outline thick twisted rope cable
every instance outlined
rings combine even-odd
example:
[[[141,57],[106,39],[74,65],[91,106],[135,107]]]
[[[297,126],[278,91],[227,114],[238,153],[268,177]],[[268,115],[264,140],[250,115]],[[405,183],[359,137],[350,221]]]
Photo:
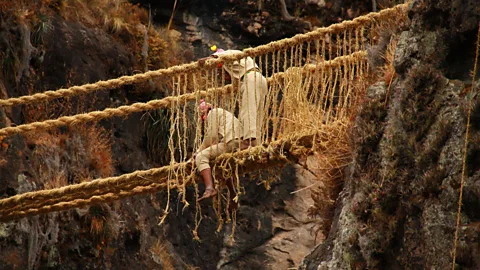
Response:
[[[167,183],[155,183],[147,186],[141,187],[140,186],[128,191],[120,191],[115,194],[114,193],[110,193],[99,195],[92,196],[87,199],[76,199],[71,201],[59,202],[51,205],[47,205],[37,208],[32,208],[25,210],[12,211],[10,213],[0,217],[0,221],[9,221],[25,217],[38,215],[56,211],[60,211],[75,208],[79,208],[93,204],[106,203],[122,199],[136,195],[139,195],[147,193],[152,193],[167,187]],[[176,186],[173,182],[170,184],[170,188],[176,188]]]
[[[29,192],[0,200],[0,221],[7,221],[54,211],[57,211],[80,207],[96,203],[104,203],[113,201],[135,195],[154,192],[167,186],[167,177],[163,177],[160,181],[150,180],[145,181],[143,186],[135,186],[131,187],[127,190],[117,190],[117,186],[123,183],[135,180],[144,176],[149,176],[156,177],[163,173],[167,175],[169,171],[177,169],[181,167],[192,169],[190,161],[169,166],[142,171],[137,171],[133,173],[120,176],[94,180],[90,182],[86,182],[54,189]],[[216,160],[216,164],[222,164],[224,158],[234,162],[240,157],[246,157],[253,153],[257,156],[262,155],[267,156],[270,166],[274,166],[279,162],[286,162],[285,155],[289,151],[291,156],[296,154],[294,142],[301,142],[301,147],[311,147],[313,144],[312,139],[319,139],[319,135],[311,134],[294,136],[290,139],[278,140],[269,144],[267,147],[259,146],[241,151],[222,155]],[[171,181],[170,187],[178,187]],[[247,170],[249,164],[242,164]],[[253,160],[252,159],[251,163],[259,162]],[[272,148],[277,150],[272,152]],[[268,164],[262,164],[263,167]]]
[[[23,133],[40,130],[45,130],[58,127],[77,124],[90,121],[96,121],[117,116],[124,116],[133,113],[169,107],[173,104],[183,103],[189,101],[197,99],[198,95],[202,97],[218,94],[227,94],[233,91],[233,87],[231,84],[220,88],[213,88],[197,93],[189,93],[176,96],[171,96],[158,100],[152,100],[146,103],[136,103],[129,105],[121,106],[117,108],[108,108],[102,111],[95,111],[87,113],[70,116],[66,116],[55,119],[21,125],[14,127],[8,127],[0,129],[0,136],[8,136],[17,133]],[[311,64],[305,66],[305,70],[314,71],[319,68],[334,67],[339,67],[348,63],[361,61],[366,58],[367,53],[363,51],[349,55],[338,57],[332,60],[323,62],[317,65]],[[286,72],[280,72],[268,79],[268,82],[281,78]]]
[[[34,202],[36,207],[40,207],[46,205],[64,201],[69,201],[73,198],[79,199],[88,198],[92,195],[100,195],[110,193],[115,193],[124,190],[132,189],[138,186],[147,186],[153,184],[162,184],[166,181],[159,181],[149,180],[149,178],[154,178],[168,173],[168,171],[176,170],[181,166],[186,166],[187,164],[178,163],[174,165],[168,166],[141,171],[137,171],[119,176],[100,179],[50,190],[44,190],[29,192],[0,200],[0,216],[19,209],[24,209],[30,204]]]
[[[165,184],[166,179],[165,175],[172,171],[178,170],[183,167],[187,171],[192,169],[191,163],[185,162],[144,171],[140,171],[115,177],[106,178],[50,190],[43,190],[26,193],[5,199],[0,201],[0,217],[16,211],[20,212],[27,209],[41,208],[44,206],[52,205],[79,199],[85,200],[91,197],[114,193],[120,193],[126,190],[131,190],[138,187],[150,186],[156,184]],[[246,150],[234,153],[233,157],[239,157],[248,155],[250,153]],[[162,177],[161,181],[150,180],[146,177],[154,178]],[[281,142],[275,142],[271,145],[276,145]],[[221,155],[217,160],[222,160]]]
[[[394,7],[383,10],[379,12],[370,13],[356,18],[350,21],[346,21],[317,29],[308,33],[302,34],[298,34],[290,38],[287,38],[252,48],[248,48],[237,54],[227,55],[223,55],[216,59],[210,59],[203,66],[196,62],[175,66],[165,69],[156,70],[129,76],[124,76],[117,78],[84,85],[61,89],[54,91],[52,90],[32,95],[6,99],[0,99],[0,106],[6,107],[24,104],[28,104],[84,94],[103,89],[113,89],[128,84],[146,81],[158,77],[176,75],[206,68],[215,67],[218,63],[225,62],[227,63],[239,60],[247,56],[254,57],[258,55],[278,50],[304,42],[309,42],[329,34],[337,33],[345,30],[355,28],[376,20],[381,20],[399,12],[406,14],[408,4],[401,4]]]

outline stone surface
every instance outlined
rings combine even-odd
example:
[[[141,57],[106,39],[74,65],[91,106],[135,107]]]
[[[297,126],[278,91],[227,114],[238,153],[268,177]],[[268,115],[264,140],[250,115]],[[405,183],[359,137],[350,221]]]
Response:
[[[323,241],[323,235],[316,230],[319,220],[312,219],[308,218],[308,209],[313,203],[309,188],[319,180],[309,172],[297,165],[294,170],[290,169],[296,176],[296,181],[295,185],[288,185],[288,188],[282,184],[275,186],[272,192],[277,193],[281,189],[287,188],[280,193],[288,192],[293,194],[287,199],[281,199],[284,197],[278,197],[281,203],[283,211],[276,210],[265,220],[259,219],[256,224],[251,221],[251,226],[247,226],[247,230],[235,233],[235,243],[231,246],[227,243],[231,243],[230,237],[226,236],[224,242],[225,246],[220,253],[222,256],[216,269],[238,269],[244,267],[249,264],[254,265],[263,269],[285,269],[297,267],[300,263],[303,257],[317,244]],[[264,214],[257,213],[257,209],[241,207],[240,209],[243,213],[250,212],[256,217],[262,217]],[[244,242],[252,236],[262,241],[259,244],[251,245]],[[246,233],[255,229],[258,233],[246,235]],[[312,156],[310,162],[315,163]],[[239,248],[242,252],[238,254]],[[245,215],[240,213],[241,217]]]

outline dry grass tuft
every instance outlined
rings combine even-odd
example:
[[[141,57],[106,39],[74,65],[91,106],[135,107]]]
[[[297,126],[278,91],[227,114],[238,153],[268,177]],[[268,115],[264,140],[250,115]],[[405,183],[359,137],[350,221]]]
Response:
[[[33,150],[31,160],[34,173],[34,177],[41,188],[55,188],[74,183],[78,183],[101,177],[107,177],[113,175],[113,163],[111,149],[111,135],[102,128],[95,126],[77,127],[71,129],[65,133],[55,132],[43,132],[29,133],[25,136],[27,145]]]
[[[154,261],[162,266],[161,269],[169,270],[176,269],[181,269],[196,270],[201,268],[187,264],[181,260],[178,256],[173,257],[174,253],[172,253],[173,251],[168,249],[173,249],[172,245],[165,241],[161,239],[157,239],[157,241],[151,246],[149,250],[151,254]],[[180,265],[183,267],[174,267]]]
[[[29,1],[21,0],[19,1],[0,1],[0,9],[12,20],[27,25],[33,37],[33,43],[36,48],[42,43],[44,34],[52,29],[50,25],[52,18],[57,14],[68,20],[77,21],[92,29],[101,29],[126,46],[137,59],[142,64],[147,56],[148,70],[163,68],[183,62],[183,49],[180,44],[178,35],[173,35],[171,31],[151,25],[148,11],[137,4],[133,4],[126,0],[37,0]],[[15,72],[15,68],[18,64],[18,57],[15,52],[19,48],[12,47],[0,53],[1,58],[0,63],[3,67],[4,72]],[[146,33],[143,29],[147,29]],[[145,43],[145,35],[147,38]]]
[[[389,44],[388,43],[387,48],[384,56],[383,57],[385,61],[385,63],[381,69],[381,73],[383,74],[383,78],[386,84],[390,86],[392,82],[396,75],[395,69],[394,66],[394,61],[395,51],[397,46],[398,40],[398,38],[394,37],[392,37]]]
[[[68,185],[67,178],[64,171],[62,171],[57,173],[57,175],[52,176],[53,178],[49,180],[44,182],[44,189],[52,189],[62,187]]]
[[[375,76],[365,76],[365,78],[355,80],[351,82],[355,96],[351,103],[351,107],[346,110],[344,116],[328,124],[318,124],[322,119],[317,119],[320,113],[304,112],[301,117],[307,117],[311,113],[307,122],[315,124],[319,133],[316,144],[314,146],[314,159],[316,164],[314,170],[318,180],[319,184],[311,190],[312,197],[314,204],[310,207],[308,212],[310,217],[319,217],[323,220],[318,228],[317,233],[321,231],[326,236],[331,225],[334,214],[335,204],[339,193],[343,187],[344,175],[344,169],[353,161],[353,141],[351,136],[354,123],[357,117],[358,112],[362,105],[367,88],[376,80]],[[302,104],[299,108],[306,109]],[[310,109],[305,110],[310,111]]]
[[[395,52],[397,45],[398,41],[398,37],[394,35],[390,38],[390,41],[387,46],[387,48],[383,56],[384,62],[385,60],[384,64],[380,69],[380,74],[382,74],[384,82],[388,85],[387,90],[386,96],[385,105],[387,104],[389,94],[392,83],[396,76],[397,75],[395,70],[394,63]]]
[[[77,0],[69,0],[68,4],[70,8],[66,8],[67,12],[65,16],[68,18],[74,18],[88,25],[105,29],[109,33],[115,38],[124,43],[127,43],[127,46],[137,58],[139,63],[145,62],[145,58],[147,55],[147,66],[149,70],[168,67],[182,62],[181,52],[182,48],[179,44],[178,36],[171,35],[169,31],[164,28],[151,26],[148,11],[140,7],[139,4],[133,4],[126,0],[116,0],[112,1],[104,0],[97,1]],[[82,13],[76,12],[81,7]],[[145,36],[147,40],[145,44]]]
[[[155,261],[155,258],[159,258],[157,260],[159,259],[161,264],[162,264],[162,269],[171,270],[172,270],[176,269],[174,265],[174,259],[173,259],[171,254],[168,252],[168,248],[166,244],[162,243],[162,242],[159,238],[154,245],[150,248],[150,251]]]
[[[101,249],[101,248],[105,243],[111,235],[112,230],[110,225],[111,215],[111,211],[107,204],[100,204],[98,205],[93,205],[89,207],[88,211],[83,218],[84,226],[86,226],[86,230],[92,235],[94,239],[97,243],[97,248]]]
[[[343,171],[346,166],[352,162],[352,149],[349,136],[351,128],[348,118],[343,120],[339,120],[323,127],[320,136],[323,140],[316,143],[314,150],[314,156],[317,163],[315,170],[317,178],[320,183],[317,188],[312,189],[312,198],[315,204],[310,207],[309,212],[309,217],[319,217],[323,220],[320,228],[324,234],[330,227],[334,212],[334,204],[343,185]]]
[[[91,138],[87,143],[86,151],[90,153],[88,156],[88,162],[92,169],[98,173],[102,177],[107,177],[113,175],[113,162],[111,150],[111,134],[104,129],[93,126],[91,126],[81,130],[80,136],[87,136]]]
[[[8,160],[2,155],[6,155],[7,150],[8,152],[9,145],[7,140],[3,140],[6,138],[1,136],[0,137],[0,154],[3,156],[0,156],[0,168],[8,164]]]

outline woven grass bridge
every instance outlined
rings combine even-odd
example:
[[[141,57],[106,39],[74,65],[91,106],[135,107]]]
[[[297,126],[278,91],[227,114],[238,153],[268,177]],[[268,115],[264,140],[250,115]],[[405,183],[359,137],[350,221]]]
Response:
[[[122,86],[161,78],[171,80],[173,87],[173,95],[162,99],[128,105],[38,122],[29,123],[0,129],[0,137],[73,125],[162,108],[170,111],[170,127],[168,147],[173,157],[168,166],[70,185],[59,188],[29,192],[0,200],[0,221],[4,222],[35,215],[113,201],[139,194],[152,193],[162,189],[170,190],[175,189],[182,195],[185,206],[190,205],[185,197],[187,185],[196,185],[197,178],[187,150],[191,146],[195,149],[200,145],[202,137],[202,127],[199,123],[196,105],[202,97],[215,106],[234,112],[240,96],[234,80],[232,84],[225,84],[224,72],[217,69],[219,62],[226,66],[250,56],[258,65],[268,82],[268,92],[265,104],[262,145],[240,151],[224,154],[211,163],[217,182],[233,176],[240,191],[240,175],[292,162],[298,163],[299,159],[314,152],[329,151],[332,141],[348,133],[349,123],[362,94],[357,85],[370,73],[367,58],[366,47],[376,43],[383,28],[395,28],[399,20],[407,20],[407,5],[403,4],[314,31],[253,48],[246,49],[241,53],[209,60],[203,65],[192,63],[94,83],[14,98],[0,100],[0,107],[6,107],[50,101],[54,99],[81,95],[97,91],[106,91]],[[189,127],[195,129],[194,135],[189,137],[186,132]],[[219,192],[217,203],[219,208],[221,200]],[[188,120],[189,115],[196,117],[193,121]],[[175,150],[181,154],[174,155]]]

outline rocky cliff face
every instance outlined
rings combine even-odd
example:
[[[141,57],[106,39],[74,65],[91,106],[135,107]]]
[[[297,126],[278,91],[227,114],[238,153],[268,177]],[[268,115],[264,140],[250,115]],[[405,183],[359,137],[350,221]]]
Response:
[[[257,0],[253,1],[235,0],[185,0],[181,1],[167,0],[157,1],[135,0],[146,8],[150,8],[153,14],[152,18],[158,23],[167,24],[173,12],[173,19],[172,28],[181,32],[185,41],[192,45],[196,57],[204,57],[210,53],[209,47],[214,44],[223,48],[239,49],[268,43],[272,41],[290,37],[298,33],[303,33],[319,27],[325,26],[345,20],[349,20],[372,11],[373,6],[368,1],[348,0],[335,0],[331,1],[317,0],[298,1],[288,0]],[[394,5],[396,1],[388,0],[378,0],[376,6],[384,8]]]
[[[33,1],[21,9],[13,3],[4,2],[0,6],[0,40],[2,72],[0,76],[1,98],[8,98],[113,78],[132,73],[137,69],[143,69],[142,58],[132,53],[136,44],[134,35],[121,26],[116,33],[105,21],[105,27],[94,27],[97,18],[84,16],[84,21],[62,12],[73,8],[58,6],[51,2]],[[87,208],[24,219],[19,221],[0,224],[0,269],[76,269],[125,267],[131,265],[142,265],[151,269],[157,265],[146,252],[140,252],[148,249],[140,223],[148,216],[155,212],[153,205],[143,198],[110,205],[102,204]],[[72,127],[54,131],[0,138],[0,197],[2,198],[33,190],[51,188],[151,167],[153,163],[148,159],[144,145],[144,128],[140,114],[133,114],[124,119],[113,119],[94,125]],[[132,87],[104,91],[73,98],[10,108],[0,109],[0,127],[9,126],[109,107],[151,97],[152,93],[137,91]],[[90,15],[85,7],[82,15]],[[143,258],[150,258],[146,263]],[[153,239],[149,243],[155,243]]]
[[[478,210],[480,199],[480,169],[478,159],[480,134],[477,122],[480,105],[478,96],[480,83],[475,81],[475,88],[471,85],[473,65],[480,14],[476,1],[458,1],[454,0],[428,1],[413,1],[409,13],[412,23],[409,29],[401,34],[395,51],[393,63],[397,76],[392,83],[378,82],[368,89],[367,97],[356,121],[355,135],[355,156],[353,164],[347,170],[344,188],[336,203],[335,219],[325,242],[315,248],[304,260],[300,269],[450,269],[452,265],[452,255],[462,173],[467,113],[470,105],[472,114],[465,168],[464,190],[456,250],[455,269],[476,269],[480,267],[479,253],[480,233]]]

